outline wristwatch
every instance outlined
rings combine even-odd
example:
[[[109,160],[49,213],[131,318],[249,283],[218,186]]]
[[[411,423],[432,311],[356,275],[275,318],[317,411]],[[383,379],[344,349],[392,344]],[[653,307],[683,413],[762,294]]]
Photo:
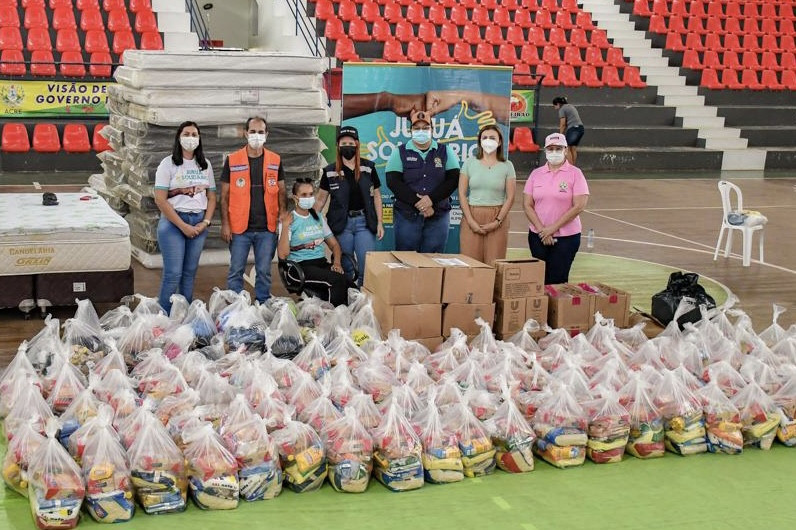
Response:
[[[209,228],[212,224],[211,220],[207,219],[203,219],[202,222],[204,222]]]

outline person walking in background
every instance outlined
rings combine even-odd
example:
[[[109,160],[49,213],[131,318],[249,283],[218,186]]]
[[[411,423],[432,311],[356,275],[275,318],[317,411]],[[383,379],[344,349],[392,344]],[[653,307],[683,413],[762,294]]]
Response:
[[[195,122],[187,121],[180,124],[176,132],[171,155],[163,159],[156,170],[154,198],[161,214],[157,230],[158,242],[163,260],[163,269],[158,301],[168,315],[171,309],[171,296],[176,293],[182,294],[190,303],[193,295],[194,282],[201,254],[216,204],[216,188],[211,164],[204,156],[199,127]]]
[[[584,134],[585,130],[583,123],[576,108],[572,105],[568,103],[567,98],[563,96],[558,96],[553,99],[552,103],[554,108],[558,110],[559,122],[559,132],[565,136],[568,144],[568,154],[567,158],[571,164],[575,165],[577,158],[577,148]]]
[[[545,138],[545,155],[548,163],[533,170],[527,180],[524,190],[524,211],[530,223],[528,239],[530,250],[533,256],[546,262],[545,273],[545,284],[568,283],[570,269],[579,248],[581,236],[581,224],[579,215],[586,207],[589,195],[588,185],[582,171],[565,160],[565,152],[567,145],[566,137],[559,133],[553,133]]]
[[[459,198],[464,221],[460,227],[460,252],[484,263],[491,264],[497,259],[502,259],[506,256],[509,225],[507,217],[514,200],[516,176],[513,164],[505,159],[503,137],[498,125],[487,125],[479,131],[475,156],[467,159],[462,167],[459,182]]]
[[[270,297],[271,279],[271,265],[277,246],[277,223],[286,203],[283,166],[279,155],[264,148],[268,133],[266,121],[263,117],[250,117],[245,124],[247,145],[229,155],[225,162],[221,177],[221,187],[222,239],[230,244],[230,263],[227,281],[227,288],[239,293],[243,288],[243,277],[250,248],[254,248],[256,278],[255,283],[255,299],[262,303]]]
[[[376,249],[376,240],[383,239],[381,184],[374,163],[361,157],[358,130],[351,126],[342,126],[338,132],[336,160],[323,169],[315,208],[318,212],[322,211],[328,199],[329,204],[326,216],[329,227],[339,243],[343,253],[356,256],[358,268],[358,286],[363,284],[366,253]],[[352,265],[347,259],[343,264],[349,277],[353,277]]]
[[[298,179],[293,186],[292,192],[295,203],[294,210],[283,215],[281,232],[279,238],[278,255],[281,260],[287,259],[300,263],[304,276],[304,285],[312,288],[313,292],[321,292],[321,298],[336,306],[347,303],[347,294],[349,283],[342,266],[342,251],[323,215],[315,210],[315,191],[312,179]],[[324,242],[332,252],[332,264],[326,260]],[[300,278],[291,278],[288,270],[288,281],[300,282]]]
[[[444,253],[449,231],[451,202],[450,197],[457,188],[460,171],[459,160],[449,145],[439,145],[432,137],[433,132],[431,118],[426,111],[411,113],[411,128],[412,140],[394,149],[385,169],[387,184],[395,196],[394,213],[395,246],[397,251],[415,251],[427,253]]]

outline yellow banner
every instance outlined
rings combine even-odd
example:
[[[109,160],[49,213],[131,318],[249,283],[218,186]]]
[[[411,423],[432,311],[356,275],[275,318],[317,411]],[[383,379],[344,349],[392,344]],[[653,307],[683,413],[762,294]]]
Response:
[[[106,82],[52,81],[18,81],[0,80],[0,117],[64,117],[107,116],[107,87],[111,84]]]

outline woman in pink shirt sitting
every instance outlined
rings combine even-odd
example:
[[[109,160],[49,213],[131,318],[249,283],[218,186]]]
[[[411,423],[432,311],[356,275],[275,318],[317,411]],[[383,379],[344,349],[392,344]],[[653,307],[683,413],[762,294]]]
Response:
[[[545,284],[568,283],[570,269],[580,245],[581,235],[581,225],[579,214],[585,209],[589,194],[587,182],[581,170],[566,161],[567,140],[563,134],[553,133],[545,138],[545,154],[547,163],[531,172],[524,189],[524,211],[530,223],[528,237],[530,250],[533,256],[546,262]]]

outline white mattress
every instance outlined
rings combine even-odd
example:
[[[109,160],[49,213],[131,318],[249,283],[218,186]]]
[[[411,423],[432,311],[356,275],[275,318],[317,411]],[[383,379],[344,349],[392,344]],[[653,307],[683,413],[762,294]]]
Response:
[[[204,125],[220,125],[232,123],[244,122],[250,116],[266,114],[269,123],[274,124],[316,125],[329,122],[329,115],[327,107],[311,108],[300,108],[239,105],[235,106],[220,106],[216,107],[204,106],[197,107],[190,104],[183,106],[167,106],[151,107],[128,103],[126,107],[126,115],[153,124],[163,126],[176,126],[188,119],[192,119]]]
[[[266,108],[277,107],[305,107],[316,108],[326,104],[326,99],[325,91],[317,89],[313,90],[291,89],[261,89],[257,88],[243,89],[224,88],[220,87],[205,89],[195,89],[182,87],[164,88],[132,88],[121,85],[113,85],[108,89],[115,97],[120,97],[129,102],[144,106],[158,107],[163,106],[181,106],[190,101],[192,105],[213,106],[260,105]]]
[[[291,89],[298,86],[310,90],[322,88],[322,79],[318,74],[295,73],[281,73],[275,76],[273,72],[252,72],[243,70],[233,71],[198,71],[182,74],[176,78],[172,70],[140,70],[131,68],[127,66],[121,66],[116,69],[114,76],[117,82],[133,88],[152,87],[174,87],[177,82],[193,88],[217,88],[221,87],[240,88],[247,87],[263,89]]]
[[[128,223],[113,211],[101,197],[87,193],[58,193],[58,206],[42,206],[42,194],[9,193],[0,195],[0,275],[6,275],[125,270],[129,268],[131,259],[130,233]],[[94,197],[89,200],[79,200],[85,196]]]
[[[159,70],[189,70],[197,71],[199,66],[204,70],[234,70],[254,72],[295,72],[321,74],[326,70],[327,64],[324,58],[288,54],[281,52],[249,51],[210,51],[176,52],[129,50],[124,55],[125,65],[132,68]]]

